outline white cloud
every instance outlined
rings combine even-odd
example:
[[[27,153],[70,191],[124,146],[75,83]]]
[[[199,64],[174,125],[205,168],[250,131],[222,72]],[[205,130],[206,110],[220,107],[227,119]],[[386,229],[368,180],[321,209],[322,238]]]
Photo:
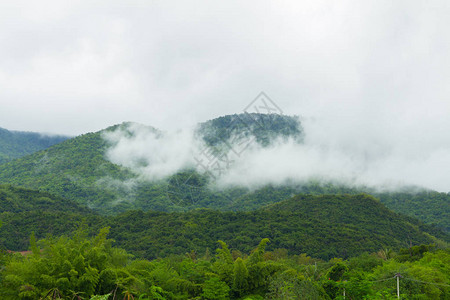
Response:
[[[173,174],[182,169],[194,166],[194,149],[195,145],[193,137],[193,131],[189,130],[182,130],[174,132],[167,132],[163,133],[151,128],[134,123],[130,125],[111,132],[105,132],[104,137],[111,145],[106,154],[106,156],[111,162],[131,169],[148,180],[158,180]]]

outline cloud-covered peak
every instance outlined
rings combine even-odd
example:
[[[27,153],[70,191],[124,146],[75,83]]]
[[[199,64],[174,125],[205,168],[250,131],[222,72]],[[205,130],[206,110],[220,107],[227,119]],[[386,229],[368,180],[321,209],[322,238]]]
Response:
[[[209,176],[212,182],[219,186],[232,186],[259,187],[269,184],[281,185],[289,183],[299,183],[315,180],[353,186],[365,185],[380,188],[395,189],[407,185],[416,185],[443,191],[450,191],[450,186],[443,180],[448,177],[448,169],[442,168],[442,164],[450,166],[449,151],[426,147],[415,149],[409,149],[401,135],[396,142],[390,140],[392,136],[379,136],[371,135],[369,139],[338,140],[321,123],[314,120],[304,120],[301,124],[298,117],[275,115],[253,115],[241,114],[220,117],[200,124],[194,127],[171,131],[160,131],[150,127],[132,123],[120,126],[115,130],[106,132],[104,136],[109,142],[111,146],[107,152],[107,158],[112,162],[130,168],[147,180],[160,180],[186,169],[194,169]],[[350,133],[341,133],[342,137]],[[259,124],[264,119],[264,125]]]

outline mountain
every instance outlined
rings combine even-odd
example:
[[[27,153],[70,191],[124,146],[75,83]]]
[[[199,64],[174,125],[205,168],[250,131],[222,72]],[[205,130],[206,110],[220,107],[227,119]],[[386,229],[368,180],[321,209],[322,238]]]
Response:
[[[39,133],[29,132],[11,131],[1,128],[0,129],[0,164],[4,163],[23,156],[42,150],[68,139],[69,137],[65,136],[53,135],[44,135]]]
[[[162,133],[151,127],[129,123],[123,123],[98,132],[85,134],[68,140],[44,150],[0,166],[0,182],[48,192],[83,204],[103,213],[115,213],[132,209],[156,210],[171,211],[176,210],[181,211],[201,207],[212,207],[217,208],[230,202],[230,196],[236,197],[247,193],[247,189],[236,189],[225,193],[208,189],[206,177],[194,171],[184,171],[169,177],[165,180],[151,182],[141,179],[131,170],[112,163],[105,158],[106,152],[110,144],[104,137],[107,133],[119,131],[126,135],[133,135],[131,128],[138,126],[142,129],[150,130],[158,136]],[[241,114],[217,119],[199,125],[198,134],[210,143],[219,144],[212,140],[213,132],[220,132],[219,137],[237,133],[236,127],[231,127],[230,131],[226,133],[226,125],[235,120],[245,121],[247,127],[239,129],[239,134],[254,134],[260,143],[268,143],[273,138],[280,136],[298,136],[301,132],[301,125],[296,118],[284,116],[271,116],[269,124],[265,115],[251,114]],[[184,194],[186,188],[194,190],[195,198],[186,199],[187,195],[181,195],[177,194],[180,188]],[[270,129],[261,129],[261,126],[271,126]],[[183,185],[173,184],[182,181]],[[194,180],[196,185],[189,186]]]
[[[388,207],[396,211],[419,219],[428,224],[433,224],[450,233],[450,193],[445,193],[427,190],[423,189],[415,192],[407,192],[409,191],[397,192],[372,193],[377,197]]]
[[[419,219],[429,224],[435,224],[442,229],[450,231],[450,195],[413,188],[397,192],[388,192],[382,193],[366,187],[349,187],[320,181],[294,182],[282,186],[266,185],[252,190],[241,187],[213,188],[211,182],[211,177],[191,169],[185,169],[161,179],[155,180],[147,180],[134,170],[110,162],[106,155],[112,144],[106,137],[110,133],[133,138],[139,132],[143,131],[155,134],[156,140],[166,133],[148,126],[131,123],[122,123],[97,132],[81,135],[19,159],[0,165],[0,183],[10,184],[43,191],[74,201],[103,214],[116,214],[132,209],[141,209],[145,211],[187,211],[200,208],[209,208],[226,211],[249,211],[287,199],[298,193],[317,195],[326,194],[357,194],[363,192],[376,196],[390,209]],[[255,138],[256,142],[265,148],[278,139],[292,138],[298,143],[303,143],[304,131],[298,118],[289,116],[254,114],[241,114],[221,117],[199,124],[194,134],[219,155],[228,149],[228,143],[232,140],[238,144],[250,136]],[[148,162],[137,161],[145,167]]]
[[[70,139],[39,152],[20,158],[0,166],[0,182],[48,192],[85,205],[94,206],[98,203],[108,203],[116,199],[116,194],[101,186],[98,181],[105,177],[120,180],[133,177],[130,172],[107,161],[104,157],[106,142],[102,137],[102,132],[86,134]],[[112,127],[105,130],[112,130],[117,127]]]

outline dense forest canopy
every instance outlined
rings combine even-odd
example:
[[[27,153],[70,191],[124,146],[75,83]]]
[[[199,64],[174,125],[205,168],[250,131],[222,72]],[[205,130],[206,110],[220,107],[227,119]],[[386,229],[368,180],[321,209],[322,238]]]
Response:
[[[415,219],[394,213],[389,210],[375,198],[364,194],[354,195],[328,195],[314,196],[301,194],[290,199],[252,211],[223,212],[209,209],[199,209],[186,212],[145,212],[133,210],[114,216],[101,216],[86,208],[81,208],[75,203],[44,193],[6,186],[0,188],[0,200],[6,204],[5,209],[0,215],[3,225],[0,229],[0,245],[7,249],[18,251],[27,249],[29,236],[33,231],[40,239],[49,234],[55,235],[69,234],[81,223],[88,224],[91,232],[106,226],[111,227],[111,236],[117,244],[139,257],[151,259],[192,251],[203,252],[208,248],[212,248],[218,239],[222,239],[238,250],[248,252],[261,238],[270,238],[272,242],[268,249],[285,248],[292,254],[305,253],[318,258],[327,259],[338,257],[347,258],[367,251],[372,252],[386,247],[398,249],[410,242],[414,244],[425,244],[436,243],[442,245],[450,241],[448,234],[434,227],[425,224]]]

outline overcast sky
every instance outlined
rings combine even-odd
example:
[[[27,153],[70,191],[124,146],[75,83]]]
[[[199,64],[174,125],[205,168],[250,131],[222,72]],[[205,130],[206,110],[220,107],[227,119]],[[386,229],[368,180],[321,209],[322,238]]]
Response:
[[[306,130],[308,145],[339,152],[334,161],[343,155],[350,161],[382,160],[370,170],[382,165],[381,177],[400,170],[405,176],[414,176],[413,183],[423,183],[440,190],[450,190],[450,1],[436,1],[206,1],[64,1],[58,0],[24,1],[0,1],[0,128],[75,135],[104,128],[125,121],[134,121],[167,130],[189,127],[197,122],[228,114],[239,113],[263,90],[287,115],[301,115]]]
[[[450,98],[450,5],[448,1],[158,1],[0,1],[0,128],[74,134],[95,131],[122,121],[135,121],[165,129],[181,127],[222,115],[240,112],[261,91],[265,91],[286,113],[327,120],[335,131],[352,130],[356,136],[366,135],[366,131],[377,134],[409,127],[427,140],[449,131]],[[429,133],[430,127],[439,131]]]

